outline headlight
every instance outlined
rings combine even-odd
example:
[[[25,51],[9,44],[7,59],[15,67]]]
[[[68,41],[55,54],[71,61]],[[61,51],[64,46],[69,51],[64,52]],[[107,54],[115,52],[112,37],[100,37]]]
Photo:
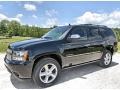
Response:
[[[12,57],[13,60],[21,61],[25,61],[28,60],[28,51],[14,51]]]

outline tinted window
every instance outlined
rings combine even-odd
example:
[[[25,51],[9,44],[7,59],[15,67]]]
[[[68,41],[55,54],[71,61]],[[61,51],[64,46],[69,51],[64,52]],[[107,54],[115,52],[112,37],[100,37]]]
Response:
[[[99,33],[99,29],[97,28],[90,28],[88,34],[89,39],[101,39],[101,35]]]
[[[61,26],[63,27],[58,27],[54,28],[47,33],[43,36],[41,37],[43,38],[50,39],[54,39],[55,40],[60,39],[65,32],[71,27],[68,26]]]
[[[100,28],[101,34],[103,37],[109,36],[113,35],[111,36],[114,36],[114,34],[112,30],[108,28]]]
[[[87,38],[87,30],[86,32],[87,28],[81,27],[77,27],[73,29],[70,35],[77,34],[79,34],[81,40],[86,40]]]

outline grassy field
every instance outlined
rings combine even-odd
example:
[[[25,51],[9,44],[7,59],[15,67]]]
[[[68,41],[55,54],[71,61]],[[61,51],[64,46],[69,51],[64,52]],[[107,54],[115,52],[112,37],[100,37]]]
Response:
[[[25,37],[15,36],[9,39],[4,38],[6,37],[1,37],[0,35],[0,53],[3,52],[5,52],[7,48],[10,43],[23,40],[28,39],[32,38],[30,37]],[[120,41],[118,44],[118,52],[120,52]]]
[[[1,37],[0,35],[0,52],[5,52],[7,48],[10,43],[23,40],[28,39],[32,38],[30,37],[25,37],[15,36],[11,38],[7,39],[5,37]]]
[[[118,52],[120,52],[120,41],[118,44]]]

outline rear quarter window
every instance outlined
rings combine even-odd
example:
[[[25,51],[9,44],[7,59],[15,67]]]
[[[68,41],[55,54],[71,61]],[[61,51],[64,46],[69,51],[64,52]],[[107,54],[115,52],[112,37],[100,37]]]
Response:
[[[104,37],[113,36],[115,37],[114,32],[113,33],[112,29],[108,28],[100,28],[101,35]]]

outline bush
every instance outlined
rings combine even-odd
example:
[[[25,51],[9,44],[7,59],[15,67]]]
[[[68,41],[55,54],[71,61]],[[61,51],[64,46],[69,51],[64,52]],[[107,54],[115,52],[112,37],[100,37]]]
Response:
[[[8,33],[4,36],[7,38],[12,38],[12,34],[10,33]]]

